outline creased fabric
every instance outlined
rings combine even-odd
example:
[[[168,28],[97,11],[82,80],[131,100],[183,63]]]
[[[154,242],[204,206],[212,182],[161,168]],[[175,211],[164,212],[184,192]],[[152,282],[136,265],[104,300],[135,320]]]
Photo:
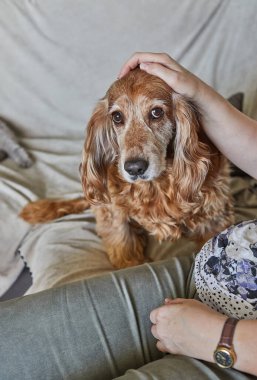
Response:
[[[35,380],[86,379],[90,380],[111,379],[123,374],[128,368],[137,368],[152,361],[160,358],[164,355],[156,349],[155,342],[150,330],[151,323],[149,317],[150,311],[164,302],[164,297],[194,297],[195,289],[191,270],[193,262],[193,256],[151,264],[147,264],[133,268],[118,271],[71,284],[65,285],[16,300],[0,303],[0,355],[1,359],[0,378],[7,380]]]
[[[160,380],[217,379],[246,380],[256,378],[232,369],[224,371],[213,364],[177,355],[165,355],[156,349],[156,340],[151,333],[151,323],[149,317],[151,310],[161,305],[166,297],[195,298],[196,292],[193,275],[194,255],[190,255],[131,268],[110,273],[59,287],[11,301],[0,303],[0,355],[1,359],[0,378],[7,380],[43,380],[47,379],[52,380],[68,379],[75,380],[109,380],[113,379],[132,380],[156,379]]]

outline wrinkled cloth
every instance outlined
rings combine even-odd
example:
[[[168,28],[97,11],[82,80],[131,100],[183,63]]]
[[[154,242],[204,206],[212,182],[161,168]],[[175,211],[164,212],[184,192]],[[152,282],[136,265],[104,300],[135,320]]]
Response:
[[[151,333],[150,311],[164,303],[166,297],[194,298],[196,292],[193,279],[194,255],[189,255],[156,263],[146,264],[132,268],[121,270],[59,287],[0,304],[0,334],[1,338],[0,351],[1,362],[0,371],[0,378],[4,380],[59,380],[63,379],[80,380],[109,380],[113,379],[132,380],[177,380],[200,379],[248,380],[256,378],[233,369],[223,370],[214,364],[179,355],[165,355],[156,348],[156,340]]]

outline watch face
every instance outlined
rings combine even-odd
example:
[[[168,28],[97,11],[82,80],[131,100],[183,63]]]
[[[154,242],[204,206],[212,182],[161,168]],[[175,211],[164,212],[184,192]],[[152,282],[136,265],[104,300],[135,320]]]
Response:
[[[215,352],[214,354],[214,358],[216,362],[220,367],[225,368],[229,368],[233,366],[234,362],[233,356],[229,350],[225,348],[218,348]]]

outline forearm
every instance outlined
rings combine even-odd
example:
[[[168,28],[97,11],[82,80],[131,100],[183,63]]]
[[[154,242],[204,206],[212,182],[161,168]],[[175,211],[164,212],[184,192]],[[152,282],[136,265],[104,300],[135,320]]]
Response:
[[[253,375],[257,375],[257,364],[256,360],[257,356],[257,320],[240,320],[236,327],[233,340],[233,344],[237,359],[235,363],[234,368],[240,371],[248,373]],[[197,331],[193,339],[196,344],[191,342],[191,348],[188,347],[186,352],[187,356],[191,356],[201,360],[203,360],[214,363],[214,359],[213,354],[219,342],[221,334],[226,318],[226,317],[218,313],[215,315],[210,315],[205,326],[202,325],[202,329]]]
[[[203,118],[203,126],[206,133],[221,152],[235,164],[252,176],[256,178],[257,176],[257,156],[256,152],[257,134],[257,121],[251,119],[236,109],[226,100],[207,85],[203,84],[200,89],[199,94],[195,97],[201,109],[204,107]]]
[[[257,354],[257,320],[242,320],[238,322],[235,332],[233,341],[234,347],[237,357],[237,359],[234,367],[238,370],[252,374],[257,376],[257,360],[256,362]]]
[[[233,344],[237,359],[235,363],[234,368],[240,371],[248,373],[253,375],[257,375],[257,364],[256,360],[257,356],[257,320],[240,320],[237,325],[234,333]],[[213,321],[212,325],[208,325],[209,333],[204,329],[200,332],[199,341],[202,342],[198,349],[195,346],[193,357],[211,362],[214,362],[213,354],[218,344],[225,321],[218,313],[214,321]]]

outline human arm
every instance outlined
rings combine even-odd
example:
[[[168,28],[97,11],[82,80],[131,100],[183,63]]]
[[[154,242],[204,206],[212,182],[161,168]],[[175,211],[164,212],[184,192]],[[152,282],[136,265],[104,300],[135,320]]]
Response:
[[[210,362],[214,362],[213,355],[219,341],[224,323],[227,317],[213,310],[199,301],[191,299],[178,299],[173,300],[167,299],[165,305],[153,310],[150,315],[150,319],[153,324],[151,330],[153,335],[157,340],[157,347],[160,351],[184,355],[192,357]],[[240,320],[237,325],[234,334],[233,343],[237,358],[234,367],[235,369],[255,375],[257,375],[257,366],[256,362],[257,352],[257,320]]]
[[[236,109],[224,98],[211,87],[187,70],[166,54],[150,53],[136,53],[125,63],[120,72],[119,77],[126,75],[131,70],[139,65],[141,69],[162,79],[175,91],[192,99],[197,104],[201,111],[202,115],[203,127],[206,133],[220,151],[234,163],[243,170],[257,179],[257,156],[256,152],[257,134],[257,121],[250,118]]]

